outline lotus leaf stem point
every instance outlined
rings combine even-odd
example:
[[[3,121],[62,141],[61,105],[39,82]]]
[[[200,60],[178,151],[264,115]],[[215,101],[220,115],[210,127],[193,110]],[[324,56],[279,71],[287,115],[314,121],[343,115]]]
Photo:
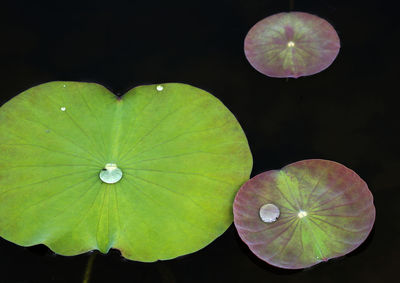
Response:
[[[298,216],[300,219],[306,216],[307,216],[307,212],[302,210],[300,210],[298,214]]]
[[[294,47],[295,45],[296,44],[292,41],[289,41],[287,44],[288,47]]]

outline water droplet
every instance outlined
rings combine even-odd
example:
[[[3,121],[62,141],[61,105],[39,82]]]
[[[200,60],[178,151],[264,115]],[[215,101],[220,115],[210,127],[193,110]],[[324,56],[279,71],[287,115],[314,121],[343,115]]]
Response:
[[[66,107],[61,107],[60,110],[62,111],[66,111]]]
[[[162,91],[163,90],[163,86],[161,85],[159,85],[156,87],[157,91]]]
[[[304,218],[303,217],[307,216],[307,212],[302,210],[300,210],[298,214],[299,219],[300,218]]]
[[[296,44],[292,41],[289,41],[287,44],[288,47],[294,47],[295,45]]]
[[[105,166],[105,168],[101,170],[99,176],[101,180],[105,183],[112,184],[118,182],[122,177],[122,171],[118,168],[116,164],[112,163],[107,163]]]
[[[259,213],[260,217],[262,221],[267,223],[271,223],[276,221],[280,214],[280,211],[278,207],[273,204],[265,204],[260,208]]]
[[[66,86],[64,83],[63,87],[65,88]]]

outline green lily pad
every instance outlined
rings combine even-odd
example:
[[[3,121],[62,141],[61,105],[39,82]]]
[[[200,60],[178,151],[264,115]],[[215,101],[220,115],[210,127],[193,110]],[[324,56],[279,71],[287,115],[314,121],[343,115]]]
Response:
[[[70,82],[51,82],[34,87],[18,95],[0,108],[0,236],[23,247],[43,243],[60,255],[74,255],[97,249],[106,254],[111,247],[120,250],[125,258],[144,262],[173,258],[199,250],[223,233],[232,222],[232,205],[235,194],[239,188],[249,177],[252,166],[252,158],[246,138],[238,122],[229,110],[217,99],[209,93],[188,85],[176,83],[140,86],[131,90],[121,97],[116,96],[98,84]]]
[[[373,197],[366,184],[355,172],[336,162],[324,160],[313,159],[296,162],[286,166],[280,170],[273,170],[262,173],[252,178],[241,187],[234,201],[234,222],[240,237],[249,247],[252,252],[261,259],[277,267],[292,269],[296,269],[308,267],[329,259],[345,255],[359,246],[367,237],[373,226],[375,218],[375,208],[373,204]]]

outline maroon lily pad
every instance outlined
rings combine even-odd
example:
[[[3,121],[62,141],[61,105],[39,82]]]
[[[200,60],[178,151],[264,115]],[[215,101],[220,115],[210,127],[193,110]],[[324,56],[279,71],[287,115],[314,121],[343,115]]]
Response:
[[[244,49],[246,57],[252,66],[258,71],[270,77],[290,77],[297,78],[301,76],[308,76],[319,72],[329,67],[338,54],[340,47],[340,40],[335,30],[326,20],[311,14],[300,12],[291,12],[287,13],[281,13],[270,16],[260,21],[252,27],[245,38]]]
[[[352,170],[336,162],[317,159],[312,159],[292,163],[279,170],[273,170],[262,173],[252,178],[243,185],[237,194],[233,205],[234,222],[240,237],[249,247],[256,256],[270,264],[278,267],[290,269],[298,269],[308,267],[327,260],[347,254],[359,246],[367,237],[373,226],[375,218],[375,208],[373,204],[373,197],[366,183]]]

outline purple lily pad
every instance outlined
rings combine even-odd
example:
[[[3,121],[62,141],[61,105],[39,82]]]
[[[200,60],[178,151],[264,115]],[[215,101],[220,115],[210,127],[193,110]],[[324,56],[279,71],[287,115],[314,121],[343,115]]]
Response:
[[[244,49],[246,57],[252,66],[258,71],[268,76],[281,78],[286,77],[290,77],[297,78],[301,76],[308,76],[319,72],[329,67],[338,54],[340,47],[340,40],[335,30],[326,20],[311,14],[300,12],[291,12],[287,13],[279,13],[268,17],[260,21],[252,27],[245,38]]]
[[[305,268],[327,260],[345,255],[359,246],[368,236],[373,226],[375,219],[375,208],[373,202],[373,197],[366,183],[352,170],[336,162],[317,159],[312,159],[296,162],[286,166],[280,170],[273,170],[262,173],[252,178],[243,185],[237,194],[233,205],[234,222],[240,237],[249,247],[256,256],[270,264],[281,268],[294,269]],[[278,213],[273,206],[279,209]]]

